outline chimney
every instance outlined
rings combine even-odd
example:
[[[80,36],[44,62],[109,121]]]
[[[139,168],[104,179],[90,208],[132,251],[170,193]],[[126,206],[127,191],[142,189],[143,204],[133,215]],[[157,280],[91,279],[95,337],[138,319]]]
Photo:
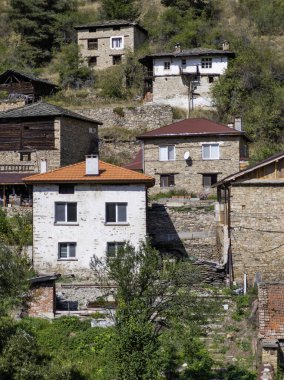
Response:
[[[227,124],[228,127],[233,129],[234,128],[234,124],[231,122]]]
[[[240,131],[241,133],[242,129],[242,118],[240,117],[235,117],[234,126],[235,130]]]
[[[175,52],[177,53],[181,53],[181,46],[178,42],[175,46]]]
[[[230,46],[229,47],[229,43],[225,40],[222,45],[222,50],[224,51],[228,51]]]
[[[91,155],[87,156],[86,157],[86,175],[99,175],[99,162],[98,155],[94,154]]]
[[[47,160],[45,159],[41,159],[40,164],[40,173],[46,173],[47,171]]]

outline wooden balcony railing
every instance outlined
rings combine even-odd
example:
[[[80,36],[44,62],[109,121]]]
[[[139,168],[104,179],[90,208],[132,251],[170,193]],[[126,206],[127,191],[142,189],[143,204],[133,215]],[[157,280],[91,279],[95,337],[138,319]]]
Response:
[[[18,164],[12,165],[7,164],[4,164],[0,165],[0,172],[33,172],[35,169],[34,165],[16,165]]]

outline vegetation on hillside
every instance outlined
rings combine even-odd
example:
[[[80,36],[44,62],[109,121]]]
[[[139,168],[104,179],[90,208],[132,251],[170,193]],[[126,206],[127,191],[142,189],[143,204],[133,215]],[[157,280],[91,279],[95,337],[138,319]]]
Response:
[[[234,116],[242,116],[246,130],[255,142],[253,151],[255,159],[260,159],[282,148],[284,76],[283,72],[284,64],[283,51],[280,46],[283,41],[283,29],[284,5],[283,0],[244,0],[236,1],[214,0],[209,2],[204,0],[153,0],[150,8],[148,2],[133,0],[99,0],[92,2],[86,0],[80,3],[76,0],[68,2],[61,0],[50,2],[40,0],[35,3],[30,0],[11,0],[6,3],[2,0],[0,6],[0,71],[12,67],[56,78],[63,87],[78,88],[89,85],[99,97],[116,100],[142,97],[142,68],[138,61],[140,57],[152,51],[173,50],[175,44],[180,43],[183,49],[201,46],[215,48],[220,48],[223,41],[227,39],[230,43],[230,49],[236,52],[236,59],[232,61],[228,71],[215,86],[213,93],[217,111],[217,119],[223,122],[232,121]],[[149,32],[149,43],[134,55],[129,54],[125,63],[119,68],[111,68],[97,76],[85,67],[77,67],[80,62],[74,29],[74,25],[107,19],[117,19],[138,20]]]

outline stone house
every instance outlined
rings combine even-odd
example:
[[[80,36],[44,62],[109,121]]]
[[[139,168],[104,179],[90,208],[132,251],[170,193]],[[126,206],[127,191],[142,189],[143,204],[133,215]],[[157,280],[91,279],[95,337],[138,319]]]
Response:
[[[144,99],[155,103],[164,104],[168,104],[174,107],[182,108],[188,111],[197,107],[212,107],[212,100],[210,92],[212,85],[225,71],[228,66],[229,59],[236,55],[227,49],[228,45],[224,43],[223,50],[218,50],[203,48],[196,48],[182,51],[179,44],[174,52],[166,53],[158,53],[145,56],[139,61],[145,66],[144,83]]]
[[[222,178],[233,172],[240,170],[240,165],[246,163],[248,158],[248,144],[250,140],[242,130],[240,119],[236,120],[235,128],[220,124],[204,118],[198,118],[194,119],[187,119],[150,131],[143,134],[137,137],[142,143],[142,165],[144,173],[155,177],[156,183],[151,191],[156,193],[168,191],[172,189],[186,190],[189,193],[209,193],[212,185]]]
[[[216,216],[218,224],[217,242],[231,281],[235,281],[241,285],[245,281],[252,285],[254,281],[284,280],[284,241],[283,237],[284,211],[284,151],[253,166],[228,176],[214,185],[217,189],[218,201],[216,208]]]
[[[114,255],[119,247],[127,241],[137,247],[140,241],[145,239],[146,233],[146,226],[147,188],[154,185],[154,179],[149,176],[99,161],[97,155],[88,156],[85,161],[46,173],[34,175],[25,179],[25,183],[33,185],[33,263],[35,270],[43,272],[50,272],[75,274],[84,277],[90,274],[90,263],[93,255],[103,258]]]
[[[40,79],[31,74],[24,73],[14,70],[10,69],[0,74],[0,92],[6,92],[6,98],[1,97],[2,100],[15,102],[21,100],[26,104],[34,102],[39,100],[43,97],[50,96],[55,93],[59,90],[58,86],[45,80]],[[1,104],[0,107],[1,110]]]
[[[1,178],[0,197],[4,202],[4,206],[8,201],[10,196],[21,196],[21,193],[17,193],[13,185],[19,186],[19,176],[11,176],[11,173],[15,174],[20,173],[25,174],[22,178],[30,173],[35,173],[41,170],[53,169],[83,160],[86,154],[96,153],[98,148],[98,125],[102,124],[101,122],[91,119],[65,109],[43,102],[39,102],[15,109],[12,109],[4,112],[0,112],[0,166]],[[16,180],[15,184],[10,180]]]
[[[100,23],[77,26],[77,40],[81,55],[85,62],[85,64],[94,69],[104,69],[111,66],[120,64],[124,59],[127,52],[134,52],[148,37],[147,31],[136,22],[133,22],[121,20],[113,20]]]

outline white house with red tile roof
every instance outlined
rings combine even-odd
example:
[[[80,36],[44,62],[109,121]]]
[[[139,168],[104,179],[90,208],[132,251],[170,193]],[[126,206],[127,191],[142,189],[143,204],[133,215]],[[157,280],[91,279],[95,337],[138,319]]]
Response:
[[[119,246],[128,240],[133,246],[138,246],[140,241],[145,239],[146,233],[146,204],[147,188],[154,185],[154,179],[149,176],[103,162],[98,160],[98,156],[87,157],[85,161],[49,172],[35,175],[25,178],[25,183],[33,185],[33,263],[35,270],[47,273],[55,272],[63,274],[73,274],[83,277],[89,276],[91,258],[95,255],[101,258],[114,255]]]
[[[150,190],[154,192],[164,191],[168,191],[172,189],[183,189],[190,193],[197,193],[209,192],[212,185],[221,179],[234,172],[240,170],[241,165],[246,164],[248,159],[248,144],[250,140],[241,127],[241,119],[236,119],[235,124],[230,127],[204,118],[195,118],[183,120],[151,131],[137,137],[141,141],[142,147],[142,151],[139,155],[144,174],[145,173],[156,178],[155,186]],[[134,162],[134,164],[127,167],[138,167],[138,163]]]

